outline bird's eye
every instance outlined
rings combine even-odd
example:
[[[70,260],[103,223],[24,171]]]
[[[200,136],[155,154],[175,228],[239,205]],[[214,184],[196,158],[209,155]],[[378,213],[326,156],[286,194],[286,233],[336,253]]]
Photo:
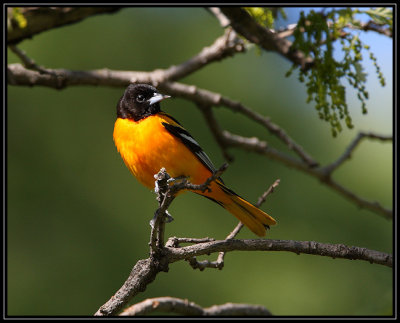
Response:
[[[138,95],[136,99],[136,101],[141,103],[145,101],[145,97],[142,95]]]

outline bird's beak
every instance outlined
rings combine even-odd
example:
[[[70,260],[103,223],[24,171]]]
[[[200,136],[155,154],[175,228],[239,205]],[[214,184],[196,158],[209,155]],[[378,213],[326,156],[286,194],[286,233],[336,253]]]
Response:
[[[168,95],[163,95],[159,93],[155,93],[148,101],[150,104],[151,105],[155,103],[159,102],[165,99],[170,98],[170,96]]]

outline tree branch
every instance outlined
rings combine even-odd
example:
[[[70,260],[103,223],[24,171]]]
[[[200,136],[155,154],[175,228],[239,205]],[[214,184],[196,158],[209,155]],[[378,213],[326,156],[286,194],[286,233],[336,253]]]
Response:
[[[258,45],[267,51],[273,51],[285,57],[298,66],[304,71],[310,69],[315,63],[311,57],[305,56],[302,51],[291,48],[292,44],[286,37],[291,36],[297,25],[293,23],[284,30],[277,32],[271,29],[266,28],[260,25],[243,9],[239,7],[222,7],[220,8],[211,8],[209,9],[216,17],[220,22],[221,26],[230,26],[249,41]],[[376,24],[372,21],[364,22],[359,21],[357,26],[353,24],[346,24],[346,28],[367,31],[373,31],[392,38],[392,31],[388,28],[384,28]],[[344,37],[347,33],[342,30],[341,37]]]
[[[310,241],[278,240],[251,239],[247,240],[238,240],[232,239],[220,240],[216,240],[208,238],[200,239],[188,239],[170,238],[164,246],[162,245],[163,241],[158,240],[157,248],[156,252],[150,252],[150,257],[144,260],[139,260],[132,270],[128,278],[123,285],[111,299],[102,306],[95,314],[97,316],[114,315],[120,311],[129,301],[133,297],[146,289],[147,285],[153,281],[158,273],[162,271],[168,271],[169,264],[182,260],[188,260],[201,255],[207,255],[216,252],[241,251],[288,251],[298,254],[302,253],[336,258],[353,259],[368,261],[374,263],[392,267],[392,256],[388,254],[381,252],[358,247],[349,247],[342,244],[329,244]],[[165,205],[169,206],[178,191],[186,189],[198,189],[202,190],[206,189],[209,183],[219,177],[224,169],[223,167],[201,185],[193,185],[185,180],[173,181],[168,181],[174,183],[165,187],[166,191],[160,195],[171,200]],[[196,243],[193,245],[182,247],[178,246],[180,242]],[[163,206],[163,202],[155,213],[159,215],[166,211],[159,211]],[[272,192],[277,183],[276,181],[264,195],[266,196],[268,191]],[[156,190],[164,188],[156,186]],[[260,203],[264,199],[260,198]],[[164,230],[163,226],[159,229]],[[169,178],[169,175],[164,178]]]
[[[127,304],[132,297],[145,290],[148,284],[153,281],[158,273],[162,271],[168,271],[168,264],[182,260],[188,259],[196,256],[210,254],[214,252],[241,251],[286,251],[298,254],[302,253],[307,254],[355,260],[363,260],[371,263],[380,264],[388,267],[392,267],[392,256],[388,254],[381,252],[358,247],[349,247],[342,244],[329,244],[310,241],[278,240],[239,240],[232,239],[228,240],[210,241],[196,244],[191,246],[176,248],[166,246],[158,256],[138,261],[125,283],[115,295],[94,314],[97,316],[114,315]]]
[[[198,269],[202,271],[206,268],[215,268],[221,270],[224,266],[224,259],[226,252],[220,252],[218,256],[216,261],[208,261],[210,260],[198,261],[195,257],[188,259],[189,264],[191,265],[193,269]],[[280,181],[278,178],[260,197],[255,205],[256,207],[260,207],[265,201],[268,195],[272,193],[277,186],[279,185]],[[173,237],[168,240],[166,246],[175,247],[175,248],[179,247],[179,244],[183,242],[190,242],[185,239]],[[224,240],[229,240],[235,238],[242,228],[243,225],[240,221],[233,230]],[[196,243],[205,242],[215,241],[215,239],[206,238],[208,239],[205,241],[196,241]]]
[[[393,211],[380,206],[378,202],[370,202],[358,197],[353,193],[342,187],[332,180],[324,168],[316,167],[318,163],[304,151],[302,147],[289,137],[283,129],[271,122],[269,118],[260,115],[238,102],[229,99],[217,93],[176,82],[166,82],[158,84],[160,90],[172,96],[185,98],[194,102],[200,107],[222,106],[243,114],[267,128],[299,156],[302,162],[269,146],[266,142],[255,137],[248,138],[233,134],[227,131],[216,131],[215,125],[213,133],[217,136],[224,147],[237,147],[265,155],[288,166],[293,167],[317,178],[323,183],[334,189],[342,195],[360,206],[382,215],[388,219],[393,218]],[[163,70],[158,70],[151,72],[141,72],[113,71],[106,69],[90,71],[72,71],[60,69],[46,69],[47,73],[43,74],[26,69],[20,64],[9,64],[8,69],[8,83],[15,85],[43,85],[58,88],[62,88],[68,85],[99,85],[125,87],[131,82],[148,83],[155,84],[162,78]]]
[[[355,30],[372,31],[392,38],[392,31],[388,28],[384,28],[381,26],[377,25],[372,21],[365,22],[357,21],[357,25],[351,24],[350,23],[345,25],[344,28],[339,29],[339,38],[345,37],[349,33],[344,31],[345,28],[347,28]],[[280,38],[285,38],[293,35],[294,32],[297,27],[297,22],[292,24],[288,25],[281,29],[274,31]],[[329,27],[333,27],[333,23],[329,20],[327,23]],[[331,35],[331,39],[335,39],[333,35]],[[322,42],[321,45],[325,43],[326,42]]]
[[[23,69],[19,64],[8,64],[8,83],[14,85],[25,85],[29,86],[40,85],[60,89],[74,85],[99,85],[117,87],[125,86],[130,83],[150,83],[156,86],[165,82],[180,79],[196,71],[213,62],[219,61],[235,54],[246,51],[243,41],[237,37],[235,32],[231,30],[226,30],[223,36],[216,39],[212,45],[208,47],[204,47],[201,52],[190,59],[176,66],[172,66],[166,69],[158,69],[151,72],[147,72],[113,71],[108,69],[104,69],[88,71],[76,71],[61,69],[43,69],[39,72],[53,75],[53,78],[41,77],[28,69],[32,69],[37,70],[37,64],[32,64],[33,60],[27,57],[25,53],[14,46],[9,47],[20,57],[27,69]]]
[[[177,66],[172,66],[164,70],[163,71],[163,78],[158,82],[162,83],[166,80],[172,81],[184,78],[186,76],[196,71],[213,62],[220,61],[237,53],[241,53],[245,52],[246,48],[243,41],[237,37],[236,33],[231,29],[227,29],[221,37],[217,38],[211,46],[205,47],[196,55],[187,61]]]
[[[235,31],[250,41],[260,46],[268,51],[273,51],[278,53],[285,57],[295,64],[300,66],[302,70],[308,70],[314,63],[313,59],[304,55],[301,51],[291,49],[292,43],[288,40],[282,37],[268,29],[258,24],[245,10],[238,7],[221,7],[220,9],[230,22],[230,26],[232,26]]]
[[[316,167],[318,164],[312,157],[281,128],[270,120],[270,118],[263,116],[240,103],[223,96],[221,94],[198,88],[195,86],[189,86],[181,83],[173,82],[167,82],[159,85],[159,88],[170,95],[177,96],[193,101],[200,107],[208,107],[212,106],[221,107],[226,107],[235,112],[238,112],[244,115],[263,126],[284,143],[288,148],[294,152],[305,162],[308,167]]]
[[[130,300],[132,298],[140,292],[142,292],[146,289],[147,285],[154,281],[158,273],[162,271],[167,272],[168,270],[168,262],[160,262],[160,260],[168,260],[164,257],[158,258],[150,257],[150,258],[139,260],[133,268],[128,278],[123,285],[108,302],[101,306],[94,316],[105,316],[114,315],[120,311]]]
[[[377,202],[370,202],[358,196],[349,190],[340,185],[332,179],[329,172],[329,168],[322,167],[312,168],[308,167],[303,163],[268,146],[266,142],[262,141],[255,137],[249,138],[233,134],[227,131],[223,131],[222,134],[226,147],[237,147],[260,154],[264,155],[270,158],[301,171],[320,180],[322,184],[326,185],[360,207],[368,209],[390,220],[393,218],[393,211],[382,206]]]
[[[241,304],[229,303],[219,305],[215,305],[207,308],[203,308],[197,304],[186,299],[181,299],[173,297],[160,297],[156,298],[147,299],[139,303],[132,305],[121,313],[121,316],[133,316],[144,315],[156,312],[164,312],[181,314],[187,316],[269,316],[272,314],[266,308],[260,305]]]
[[[228,153],[227,149],[228,147],[224,141],[222,133],[223,131],[215,117],[211,107],[209,106],[199,106],[200,111],[202,111],[202,112],[207,124],[209,127],[217,143],[220,147],[223,155],[225,159],[229,162],[233,162],[234,158],[231,154]]]
[[[35,61],[29,57],[28,57],[26,53],[15,45],[11,44],[9,47],[20,59],[23,63],[24,65],[27,69],[31,69],[39,72],[40,73],[48,73],[48,71],[44,68],[38,65],[37,65]]]
[[[221,27],[224,28],[228,27],[230,24],[230,22],[228,18],[224,15],[219,7],[208,7],[207,10],[216,17],[219,22]]]
[[[325,167],[317,167],[318,163],[297,143],[281,128],[268,118],[257,113],[240,103],[216,93],[188,85],[171,81],[185,76],[209,64],[244,50],[243,43],[237,39],[235,32],[227,30],[224,35],[215,40],[211,46],[204,48],[201,52],[182,64],[163,70],[159,69],[151,72],[121,71],[114,71],[106,69],[87,71],[75,71],[60,69],[47,69],[39,66],[24,53],[14,46],[12,48],[28,68],[33,68],[34,70],[27,69],[19,64],[9,64],[8,69],[8,83],[14,85],[42,85],[59,89],[73,85],[96,85],[124,87],[131,83],[149,83],[159,87],[162,91],[170,95],[187,99],[197,104],[203,113],[212,132],[223,152],[225,158],[230,161],[234,158],[226,150],[230,147],[237,147],[265,155],[286,165],[302,171],[315,177],[361,207],[367,208],[390,219],[392,218],[392,210],[384,209],[379,203],[366,201],[333,181],[330,176],[333,170],[349,157],[353,148],[349,147],[349,152],[345,154],[335,162]],[[286,146],[300,157],[300,161],[271,147],[265,142],[255,137],[247,138],[229,133],[222,130],[212,113],[211,107],[224,107],[240,113],[263,126],[283,142]],[[219,19],[225,15],[219,10]]]
[[[389,254],[364,248],[352,246],[348,246],[341,244],[332,244],[309,241],[281,240],[263,239],[247,239],[243,240],[233,239],[227,240],[216,240],[178,248],[166,248],[166,255],[171,263],[194,256],[205,255],[216,252],[239,251],[283,251],[292,252],[298,254],[302,253],[312,255],[326,256],[326,257],[347,259],[354,260],[363,260],[371,263],[380,264],[388,267],[392,267],[392,256]]]
[[[43,85],[55,88],[63,88],[68,85],[99,85],[123,87],[133,82],[157,84],[160,90],[172,96],[185,98],[194,102],[200,107],[221,106],[243,114],[262,125],[275,135],[299,156],[302,160],[300,161],[271,147],[265,142],[255,137],[248,138],[232,134],[227,131],[219,132],[214,129],[214,135],[219,136],[219,140],[224,147],[238,147],[265,155],[286,165],[298,169],[319,179],[324,183],[361,207],[367,208],[389,219],[393,218],[393,212],[380,206],[379,203],[366,201],[345,189],[332,180],[323,168],[317,167],[318,163],[304,151],[302,147],[289,137],[283,129],[271,122],[269,118],[255,112],[238,102],[229,99],[217,93],[176,82],[167,81],[158,84],[159,80],[164,78],[162,69],[151,72],[112,71],[107,69],[88,71],[72,71],[60,69],[46,69],[47,73],[43,74],[26,69],[20,64],[9,64],[8,69],[8,83],[15,85]]]
[[[7,10],[9,25],[7,32],[7,44],[16,44],[25,39],[29,38],[44,31],[60,27],[77,22],[94,15],[105,13],[113,13],[121,9],[120,7],[107,7],[94,6],[90,7],[20,7],[18,8],[20,12],[26,20],[27,24],[27,27],[21,27],[17,22],[13,16],[13,8],[8,6]]]
[[[188,190],[204,192],[206,190],[210,190],[209,184],[219,178],[229,165],[225,163],[208,178],[204,183],[199,185],[190,183],[186,177],[177,179],[171,178],[164,168],[163,168],[154,176],[156,180],[155,185],[155,191],[157,195],[157,200],[159,203],[159,207],[155,213],[154,217],[150,224],[152,228],[151,232],[150,247],[150,254],[154,256],[161,252],[164,245],[164,238],[165,222],[172,222],[172,217],[169,215],[167,210],[179,191]],[[169,221],[165,220],[169,217]]]
[[[150,83],[169,94],[195,102],[202,111],[213,133],[225,156],[229,156],[225,149],[232,147],[238,147],[265,155],[311,175],[360,206],[367,208],[392,219],[392,211],[385,209],[378,204],[363,200],[331,179],[331,174],[350,157],[353,151],[364,137],[382,140],[391,140],[391,138],[370,133],[360,133],[338,159],[325,167],[320,167],[316,161],[280,127],[272,122],[268,117],[260,115],[247,107],[220,94],[179,83],[175,81],[195,72],[209,64],[244,51],[246,45],[237,37],[236,32],[267,50],[279,53],[305,70],[314,64],[313,60],[299,51],[291,49],[291,42],[285,38],[290,31],[277,33],[260,26],[243,9],[227,7],[209,8],[223,25],[230,24],[234,30],[229,29],[210,46],[204,48],[196,55],[184,63],[163,70],[159,69],[151,72],[115,71],[105,69],[89,71],[74,71],[62,69],[48,69],[38,65],[14,45],[43,31],[76,22],[94,14],[116,12],[119,8],[103,7],[19,8],[30,28],[23,28],[10,16],[12,8],[8,8],[9,20],[12,28],[8,28],[8,43],[24,64],[9,64],[7,78],[8,84],[33,86],[39,85],[60,89],[73,85],[97,85],[119,87],[124,87],[131,83]],[[193,268],[223,268],[224,256],[227,251],[285,251],[338,258],[363,260],[368,262],[392,267],[392,256],[382,252],[359,247],[351,247],[340,244],[331,244],[309,241],[279,240],[238,240],[234,239],[242,227],[241,222],[224,240],[185,238],[170,238],[164,245],[164,228],[168,215],[167,210],[178,192],[185,189],[196,190],[206,190],[211,182],[220,176],[226,167],[221,169],[201,185],[193,185],[184,178],[172,183],[164,170],[164,178],[157,177],[158,188],[161,192],[158,196],[159,205],[152,223],[149,258],[138,261],[123,285],[112,298],[99,309],[95,315],[113,315],[119,312],[129,301],[132,297],[145,290],[161,271],[168,271],[170,263],[185,260],[190,262]],[[241,304],[226,304],[203,309],[196,304],[174,298],[157,298],[136,304],[127,310],[124,315],[135,315],[148,313],[154,310],[172,310],[183,314],[204,315],[263,315],[271,315],[266,308]],[[256,138],[246,138],[222,130],[212,113],[211,107],[227,107],[233,111],[241,113],[266,128],[300,158],[296,159],[272,148],[266,142]],[[218,259],[213,262],[206,261],[198,262],[195,257],[208,254],[219,251]],[[260,198],[257,204],[260,205],[279,183],[278,179]],[[194,245],[181,247],[180,243],[190,243]],[[365,30],[374,30],[373,26],[365,26]]]
[[[73,71],[61,69],[45,69],[49,74],[41,74],[37,72],[26,69],[19,64],[10,64],[8,67],[8,83],[12,85],[43,85],[59,89],[73,85],[100,85],[121,87],[126,86],[131,83],[150,83],[156,86],[167,94],[188,99],[196,103],[200,106],[224,106],[229,108],[234,111],[239,112],[262,125],[286,144],[289,148],[299,155],[308,166],[313,167],[319,165],[314,159],[305,152],[303,148],[292,139],[284,130],[274,123],[267,117],[262,116],[241,104],[226,97],[221,96],[220,94],[175,82],[164,81],[163,83],[158,83],[166,77],[163,70],[156,70],[152,72],[141,72],[113,71],[106,69],[87,71]]]
[[[361,141],[361,140],[365,138],[374,139],[382,141],[392,141],[392,136],[385,136],[379,135],[369,132],[370,133],[360,132],[353,140],[346,150],[344,152],[337,160],[326,166],[322,169],[322,173],[323,172],[328,176],[332,174],[334,170],[335,170],[340,166],[347,160],[351,158],[352,153]]]
[[[351,29],[367,31],[373,31],[379,34],[390,37],[392,38],[393,36],[392,32],[389,28],[385,28],[382,26],[378,25],[371,20],[367,22],[362,22],[360,21],[358,26],[357,26],[353,24],[347,24],[346,27]]]

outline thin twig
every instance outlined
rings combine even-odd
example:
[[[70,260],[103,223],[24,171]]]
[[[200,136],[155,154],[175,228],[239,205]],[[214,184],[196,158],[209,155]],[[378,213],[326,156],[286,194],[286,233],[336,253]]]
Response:
[[[243,227],[244,226],[242,222],[239,222],[236,226],[228,235],[225,239],[226,240],[232,239],[235,238]]]
[[[265,201],[268,195],[269,195],[274,192],[274,191],[276,188],[280,183],[280,179],[277,179],[261,196],[258,200],[255,206],[260,207]]]
[[[353,140],[347,148],[339,158],[335,161],[328,165],[324,167],[323,167],[322,171],[327,175],[325,176],[330,176],[334,170],[336,170],[343,163],[347,160],[351,158],[351,155],[357,146],[358,146],[362,139],[366,138],[379,140],[382,141],[392,141],[394,137],[390,136],[385,136],[379,135],[369,132],[370,133],[360,132]]]
[[[279,184],[281,179],[277,179],[260,197],[255,205],[255,206],[260,207],[265,201],[268,195],[274,192],[274,190]],[[226,252],[220,252],[217,259],[215,263],[216,264],[212,263],[210,264],[215,268],[222,269],[224,265],[224,260]],[[239,222],[233,230],[225,239],[226,240],[234,239],[236,237],[243,227],[243,223]]]
[[[346,27],[351,29],[367,31],[373,31],[378,33],[392,38],[393,36],[392,30],[388,27],[386,28],[382,26],[378,25],[372,21],[363,22],[359,21],[357,25],[353,24],[346,24]]]
[[[186,76],[193,73],[207,65],[213,62],[216,62],[238,53],[244,53],[246,48],[242,39],[238,38],[235,32],[231,30],[226,30],[222,36],[216,39],[212,45],[205,47],[196,55],[190,59],[176,66],[172,66],[164,70],[159,74],[163,77],[157,82],[162,83],[167,80],[172,81],[184,78]],[[153,83],[155,87],[158,85]]]
[[[182,190],[186,190],[199,191],[203,192],[210,189],[209,187],[210,183],[214,181],[219,178],[228,167],[229,165],[225,162],[221,167],[210,176],[204,183],[200,184],[194,184],[190,183],[187,179],[180,180],[172,185],[171,185],[169,189],[171,194],[175,194],[180,191]]]
[[[23,63],[24,65],[27,69],[31,69],[43,74],[45,73],[49,74],[53,73],[44,68],[38,65],[37,65],[35,61],[29,57],[27,55],[25,52],[15,45],[9,45],[9,47],[12,51],[14,53],[18,56]]]
[[[224,28],[228,27],[230,24],[230,20],[221,12],[220,8],[216,7],[208,7],[207,10],[213,14],[217,19],[219,22],[221,27]]]
[[[234,159],[232,155],[228,153],[227,149],[228,147],[225,142],[223,138],[222,133],[223,131],[215,117],[211,107],[207,106],[201,106],[198,104],[199,108],[202,112],[210,129],[213,134],[216,141],[220,147],[222,151],[222,153],[224,157],[228,162],[232,162]]]

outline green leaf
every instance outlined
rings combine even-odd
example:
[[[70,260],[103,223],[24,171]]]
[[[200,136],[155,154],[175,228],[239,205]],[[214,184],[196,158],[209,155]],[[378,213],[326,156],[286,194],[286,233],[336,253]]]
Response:
[[[21,10],[17,7],[14,7],[12,13],[13,11],[13,18],[17,23],[20,29],[25,28],[26,28],[27,24],[27,20],[26,19],[20,11]]]
[[[379,25],[387,25],[392,26],[393,22],[393,13],[391,8],[383,7],[378,8],[370,9],[363,12],[369,15],[374,22],[375,23]]]
[[[289,76],[298,69],[298,78],[300,82],[305,83],[307,90],[307,103],[314,101],[319,118],[329,123],[331,127],[332,135],[337,136],[342,130],[342,122],[350,129],[354,127],[347,104],[345,87],[343,83],[345,79],[355,90],[357,97],[361,103],[361,109],[363,113],[367,113],[366,105],[369,95],[366,89],[367,74],[362,64],[363,60],[362,50],[367,50],[376,68],[377,75],[382,85],[386,84],[383,75],[369,46],[364,44],[358,34],[354,31],[343,33],[343,28],[360,25],[359,21],[354,18],[355,14],[366,13],[357,9],[347,8],[338,10],[334,9],[318,12],[311,10],[307,15],[302,11],[296,28],[293,34],[294,38],[292,48],[299,50],[313,58],[315,63],[309,71],[302,71],[294,64],[285,75]],[[391,10],[385,8],[369,9],[368,14],[374,17],[374,21],[389,21],[392,16]],[[343,57],[339,60],[335,58],[333,42],[339,37]]]
[[[366,82],[367,79],[366,78],[367,74],[363,72],[363,67],[360,63],[356,62],[353,66],[355,67],[356,73],[356,77],[358,81],[363,83]]]

